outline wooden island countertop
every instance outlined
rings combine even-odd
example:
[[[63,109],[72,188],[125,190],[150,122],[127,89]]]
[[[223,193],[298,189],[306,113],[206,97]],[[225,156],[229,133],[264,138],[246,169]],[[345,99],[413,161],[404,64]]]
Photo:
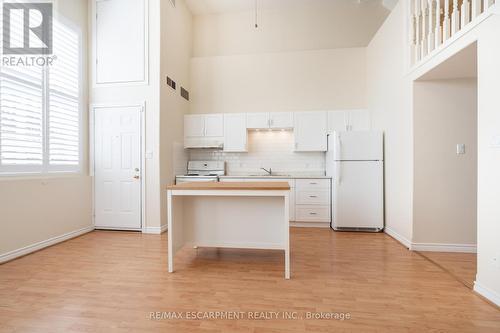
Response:
[[[251,190],[260,191],[265,190],[276,191],[291,190],[288,182],[277,181],[275,182],[197,182],[183,183],[175,185],[171,185],[167,186],[167,190],[211,190],[244,190],[242,191]]]

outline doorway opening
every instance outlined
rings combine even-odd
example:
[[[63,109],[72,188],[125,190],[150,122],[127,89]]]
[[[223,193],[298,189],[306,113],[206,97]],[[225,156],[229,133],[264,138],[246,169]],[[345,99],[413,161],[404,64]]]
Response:
[[[415,81],[413,86],[414,100],[414,172],[413,243],[412,248],[472,289],[475,281],[477,262],[476,252],[477,244],[477,117],[478,113],[477,94],[477,43],[473,43],[445,61]]]

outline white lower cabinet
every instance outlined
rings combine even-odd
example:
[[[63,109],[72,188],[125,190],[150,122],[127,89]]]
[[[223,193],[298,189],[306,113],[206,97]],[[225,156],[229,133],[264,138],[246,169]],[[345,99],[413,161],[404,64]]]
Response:
[[[330,206],[322,205],[296,205],[296,222],[330,222]]]
[[[300,222],[331,222],[331,179],[297,179],[295,191],[296,198],[295,207],[295,221]]]
[[[289,220],[295,222],[330,222],[331,218],[331,202],[330,198],[331,188],[331,179],[287,179],[265,178],[221,178],[220,182],[274,182],[281,181],[288,182],[291,189],[289,197]]]
[[[221,178],[220,181],[223,182],[278,182],[283,181],[288,183],[290,187],[289,202],[289,221],[295,221],[295,179],[284,179],[278,178],[280,179],[272,178]]]

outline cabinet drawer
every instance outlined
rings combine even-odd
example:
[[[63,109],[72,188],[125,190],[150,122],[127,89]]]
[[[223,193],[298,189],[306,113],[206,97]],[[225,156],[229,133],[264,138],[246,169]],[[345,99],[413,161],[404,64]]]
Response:
[[[296,185],[297,189],[330,189],[330,185],[331,181],[330,179],[296,179]]]
[[[305,205],[296,205],[296,209],[295,220],[299,222],[302,221],[309,222],[307,221],[314,222],[330,222],[330,205],[319,205],[315,206]]]
[[[296,193],[296,204],[323,205],[330,205],[330,193],[329,189],[301,189],[297,188]]]

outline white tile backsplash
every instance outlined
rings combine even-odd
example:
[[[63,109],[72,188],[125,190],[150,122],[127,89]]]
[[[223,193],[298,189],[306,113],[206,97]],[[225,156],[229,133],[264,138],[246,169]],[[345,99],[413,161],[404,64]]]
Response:
[[[325,153],[319,152],[294,152],[294,140],[293,131],[272,131],[262,130],[248,132],[248,152],[244,153],[231,153],[220,150],[208,149],[190,149],[189,156],[190,160],[213,160],[226,161],[227,175],[238,175],[259,174],[263,172],[260,168],[272,168],[275,173],[314,175],[324,175],[325,169]]]

